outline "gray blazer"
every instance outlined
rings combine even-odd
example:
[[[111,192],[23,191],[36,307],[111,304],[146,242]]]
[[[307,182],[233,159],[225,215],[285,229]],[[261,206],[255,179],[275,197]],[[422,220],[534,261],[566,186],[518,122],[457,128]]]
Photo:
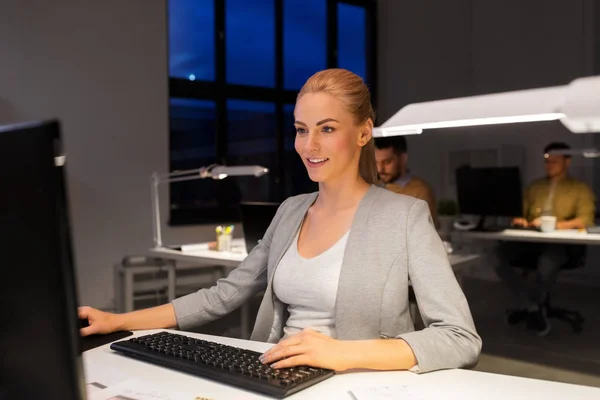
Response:
[[[395,193],[372,185],[357,208],[348,239],[339,280],[335,314],[336,331],[340,340],[353,340],[397,338],[405,340],[413,350],[418,363],[417,372],[475,366],[480,354],[482,342],[476,331],[467,301],[454,275],[443,244],[434,227],[427,202]],[[280,261],[299,229],[308,209],[316,200],[318,192],[289,198],[281,205],[263,238],[243,262],[224,279],[220,279],[214,287],[196,292],[174,300],[173,304],[179,329],[189,329],[222,317],[237,308],[255,294],[265,290],[251,339],[275,343],[281,338],[287,318],[287,306],[276,298],[272,287],[274,274]],[[409,311],[409,280],[413,287],[426,329],[415,331]]]

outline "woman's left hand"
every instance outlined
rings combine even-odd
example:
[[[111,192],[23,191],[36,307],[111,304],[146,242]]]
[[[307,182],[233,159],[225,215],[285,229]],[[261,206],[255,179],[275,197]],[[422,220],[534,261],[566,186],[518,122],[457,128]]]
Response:
[[[347,342],[340,341],[327,336],[310,329],[305,329],[299,333],[281,341],[261,356],[261,361],[266,364],[275,363],[270,367],[277,368],[285,368],[304,365],[320,368],[331,369],[337,371],[342,371],[349,368],[349,363],[347,357],[350,352],[346,350]]]

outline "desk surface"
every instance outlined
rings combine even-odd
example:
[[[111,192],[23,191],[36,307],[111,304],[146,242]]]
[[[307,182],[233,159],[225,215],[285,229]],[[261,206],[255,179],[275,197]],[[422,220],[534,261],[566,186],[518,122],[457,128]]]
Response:
[[[213,250],[209,250],[208,243],[204,243],[198,244],[194,250],[184,252],[177,250],[166,248],[154,248],[150,249],[150,253],[164,258],[197,263],[205,263],[208,265],[218,264],[230,267],[235,267],[247,257],[244,239],[234,239],[232,242],[232,251],[222,252]],[[449,255],[450,263],[454,266],[458,266],[475,260],[481,256],[478,254],[467,254],[453,253]]]
[[[525,230],[506,229],[506,230],[498,232],[464,231],[456,231],[452,232],[460,238],[472,239],[495,240],[534,242],[554,243],[577,244],[600,245],[600,234],[590,234],[585,231],[571,230],[559,230],[552,232],[541,232]]]
[[[247,257],[245,243],[243,239],[232,239],[232,251],[221,252],[209,249],[208,243],[201,243],[196,245],[194,250],[183,252],[184,251],[167,248],[154,248],[150,249],[150,253],[156,256],[174,260],[198,263],[204,263],[212,265],[217,264],[223,265],[231,267],[235,267]]]
[[[405,371],[382,372],[362,371],[345,372],[289,397],[289,399],[310,399],[353,400],[348,391],[354,388],[375,385],[406,385],[415,396],[410,399],[404,396],[399,397],[407,400],[452,399],[468,400],[483,399],[489,400],[524,399],[542,398],[546,400],[583,399],[600,399],[600,389],[596,388],[465,370],[445,370],[419,375]],[[225,385],[123,356],[110,350],[109,344],[83,353],[83,361],[87,383],[96,382],[109,387],[129,379],[142,379],[183,394],[192,400],[197,396],[201,396],[216,400],[239,399],[270,399],[264,396]],[[266,351],[270,344],[190,333],[184,335],[200,338],[257,351]],[[157,332],[157,330],[135,332],[136,336]]]

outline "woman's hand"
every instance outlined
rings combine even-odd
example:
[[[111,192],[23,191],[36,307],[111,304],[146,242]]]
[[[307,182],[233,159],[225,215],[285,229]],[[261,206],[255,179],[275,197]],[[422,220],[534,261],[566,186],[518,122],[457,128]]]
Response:
[[[348,351],[346,352],[347,342],[340,341],[310,329],[305,329],[299,333],[281,341],[261,356],[261,361],[266,364],[275,363],[270,367],[277,368],[284,368],[305,365],[320,368],[331,369],[337,371],[342,371],[349,368]]]
[[[120,330],[119,326],[118,315],[98,310],[87,306],[78,307],[78,315],[80,319],[87,319],[89,324],[87,327],[80,329],[80,334],[83,336],[87,336],[93,334],[108,334]]]

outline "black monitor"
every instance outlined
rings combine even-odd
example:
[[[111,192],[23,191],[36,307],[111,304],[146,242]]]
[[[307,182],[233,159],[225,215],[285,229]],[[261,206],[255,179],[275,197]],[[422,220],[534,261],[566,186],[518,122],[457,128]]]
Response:
[[[63,168],[55,164],[62,148],[59,122],[50,121],[4,126],[0,126],[0,234],[3,282],[0,292],[0,318],[2,325],[0,332],[0,352],[2,359],[0,370],[0,399],[51,399],[72,400],[84,398],[84,389],[77,312],[77,300]]]
[[[242,226],[246,249],[248,253],[257,245],[259,240],[262,239],[266,231],[275,215],[280,203],[270,202],[242,202],[240,205],[240,210],[242,222]]]
[[[477,229],[484,229],[485,217],[521,217],[523,212],[522,199],[522,188],[519,167],[503,167],[473,168],[467,166],[456,169],[456,179],[458,203],[461,214],[479,215],[481,218]]]

